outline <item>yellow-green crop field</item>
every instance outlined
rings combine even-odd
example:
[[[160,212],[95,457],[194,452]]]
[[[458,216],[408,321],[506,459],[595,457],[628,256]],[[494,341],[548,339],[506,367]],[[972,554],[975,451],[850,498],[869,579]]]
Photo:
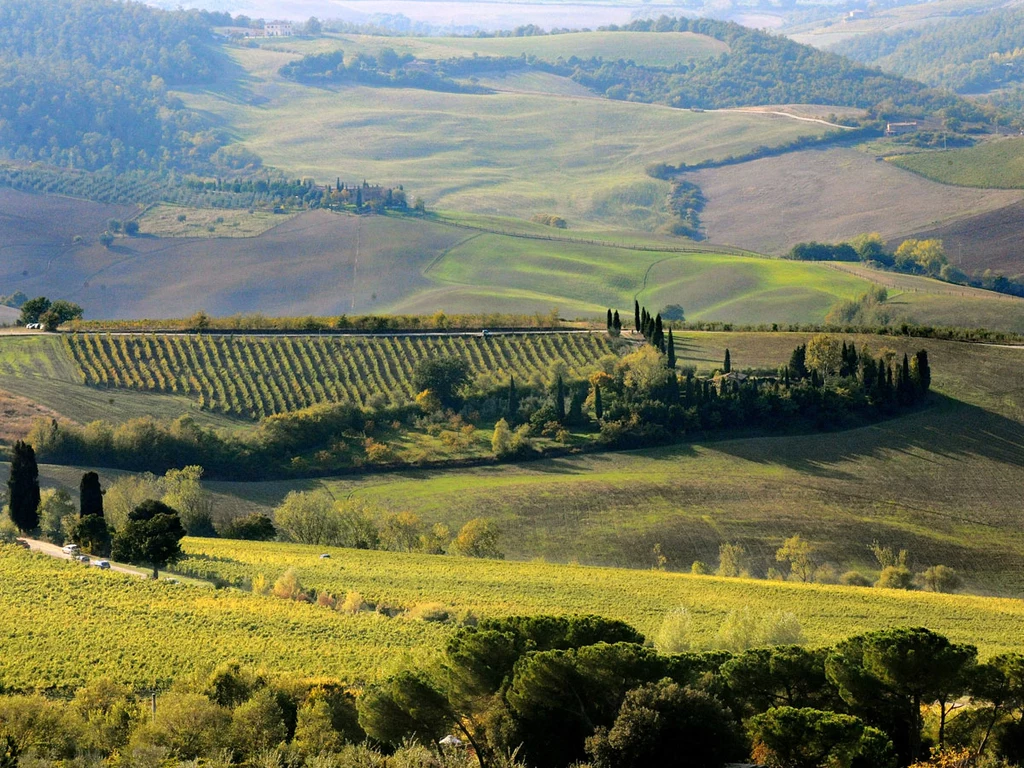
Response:
[[[368,610],[354,615],[234,589],[213,590],[104,572],[0,545],[0,684],[14,688],[64,688],[102,675],[143,688],[158,687],[192,671],[232,659],[266,670],[335,677],[357,685],[405,667],[429,663],[454,627],[399,615],[393,619]],[[595,613],[628,621],[649,634],[658,628],[666,612],[683,604],[692,612],[696,642],[709,644],[723,619],[732,610],[748,608],[756,612],[793,611],[812,645],[828,645],[857,632],[893,625],[925,625],[958,640],[976,643],[984,656],[1021,647],[1024,634],[1024,602],[1013,600],[804,585],[664,573],[332,549],[330,560],[319,559],[323,550],[311,546],[186,539],[184,570],[244,580],[261,573],[273,578],[292,567],[307,586],[341,595],[356,589],[365,600],[401,609],[435,601],[482,617],[542,613]]]

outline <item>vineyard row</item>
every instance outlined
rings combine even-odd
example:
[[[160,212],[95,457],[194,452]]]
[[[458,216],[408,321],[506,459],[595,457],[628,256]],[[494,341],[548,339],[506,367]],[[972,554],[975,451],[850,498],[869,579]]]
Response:
[[[364,405],[377,395],[399,404],[415,397],[412,381],[417,363],[432,356],[450,356],[464,358],[474,379],[505,380],[512,373],[521,381],[536,378],[549,383],[556,364],[562,361],[569,376],[584,376],[602,356],[614,352],[608,338],[597,334],[566,334],[476,337],[388,337],[366,338],[225,337],[147,334],[134,335],[72,334],[63,338],[87,385],[184,395],[193,399],[204,409],[257,419],[322,403],[350,403]]]

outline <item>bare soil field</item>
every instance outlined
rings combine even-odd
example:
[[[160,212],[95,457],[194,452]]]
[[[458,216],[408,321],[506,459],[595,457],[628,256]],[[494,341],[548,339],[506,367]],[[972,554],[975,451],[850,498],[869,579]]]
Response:
[[[1018,191],[969,189],[937,184],[852,149],[836,148],[822,150],[810,150],[684,175],[685,179],[699,185],[709,201],[701,216],[712,242],[724,243],[766,253],[783,254],[795,243],[813,240],[836,242],[864,232],[878,232],[890,240],[932,227],[945,226],[956,220],[996,210],[1021,201],[1024,196]]]
[[[1024,273],[1024,251],[1021,247],[1020,236],[1024,226],[1024,201],[991,211],[922,230],[913,236],[923,238],[939,238],[943,240],[947,253],[958,267],[967,272],[989,269],[1008,275],[1018,275]]]
[[[0,390],[0,443],[9,444],[25,436],[35,421],[40,418],[55,419],[64,422],[69,420],[52,410],[21,396]]]
[[[126,216],[133,209],[0,190],[0,291],[69,299],[82,305],[88,317],[122,318],[184,316],[201,309],[216,315],[258,311],[274,315],[369,313],[430,284],[421,271],[430,260],[468,236],[467,232],[428,223],[379,217],[353,217],[314,210],[290,219],[258,237],[118,238],[108,250],[95,241],[108,219]],[[74,234],[83,234],[82,243],[71,242]]]

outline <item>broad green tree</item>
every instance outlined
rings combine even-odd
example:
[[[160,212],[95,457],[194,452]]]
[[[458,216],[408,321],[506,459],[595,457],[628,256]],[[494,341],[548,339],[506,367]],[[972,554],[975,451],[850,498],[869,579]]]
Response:
[[[115,559],[134,564],[144,564],[152,567],[154,580],[159,577],[159,569],[180,559],[183,555],[179,543],[186,534],[179,517],[174,509],[159,501],[146,500],[130,513],[127,524],[117,532],[113,540],[112,555]]]

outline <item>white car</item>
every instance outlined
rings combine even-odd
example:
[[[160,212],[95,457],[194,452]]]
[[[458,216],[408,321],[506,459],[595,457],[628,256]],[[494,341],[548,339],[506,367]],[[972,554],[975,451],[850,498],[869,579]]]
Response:
[[[319,555],[319,559],[330,559],[331,555],[327,553],[326,553]]]
[[[111,566],[108,560],[99,560],[92,563],[93,566],[102,569],[110,569]]]
[[[78,545],[73,544],[69,544],[62,547],[62,553],[74,555],[78,553],[80,549]]]
[[[76,555],[73,559],[81,563],[86,564],[90,563],[90,557],[86,555]]]

